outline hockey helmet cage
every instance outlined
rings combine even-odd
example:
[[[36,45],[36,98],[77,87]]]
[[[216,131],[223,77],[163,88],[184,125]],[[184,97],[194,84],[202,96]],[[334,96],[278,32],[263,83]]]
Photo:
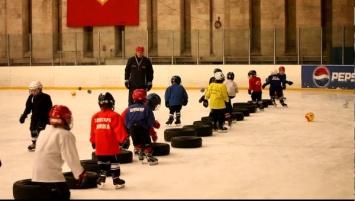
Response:
[[[59,126],[67,130],[71,130],[73,126],[73,122],[72,113],[69,109],[69,108],[63,105],[54,105],[51,109],[49,113],[49,121],[50,125]]]
[[[271,71],[271,75],[275,75],[279,73],[278,72],[277,69],[272,69]]]
[[[101,109],[102,108],[110,108],[114,110],[115,102],[115,100],[111,93],[107,92],[104,94],[101,93],[98,97],[98,103]]]
[[[155,93],[151,93],[147,96],[146,101],[147,105],[154,111],[158,110],[160,107],[161,103],[161,99],[159,95]]]
[[[221,72],[223,71],[219,68],[215,68],[213,72],[215,74],[217,72]]]
[[[225,78],[223,73],[221,72],[216,72],[214,75],[215,81],[220,82],[222,81],[223,82]]]

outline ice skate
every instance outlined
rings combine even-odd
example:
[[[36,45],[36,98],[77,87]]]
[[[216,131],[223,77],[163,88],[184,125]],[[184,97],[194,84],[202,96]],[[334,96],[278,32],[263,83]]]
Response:
[[[275,108],[277,105],[275,99],[276,98],[271,98],[272,103],[274,106]]]
[[[171,125],[173,123],[174,119],[171,115],[166,123],[166,125]]]
[[[257,104],[260,111],[264,111],[264,106],[262,101],[258,101],[258,104]]]
[[[218,132],[218,129],[217,124],[213,124],[213,132]]]
[[[149,153],[145,152],[145,155],[150,166],[151,165],[157,165],[158,163],[158,159],[153,156],[152,157],[152,153]]]
[[[219,133],[223,133],[227,132],[228,129],[225,127],[224,128],[221,124],[221,126],[219,126],[218,131]]]
[[[180,117],[176,117],[176,119],[174,123],[176,123],[174,124],[178,126],[181,125]]]
[[[134,154],[139,157],[137,158],[141,161],[145,160],[144,159],[144,153],[142,148],[138,148],[140,149],[136,149],[134,153],[136,153]]]
[[[284,101],[285,98],[284,97],[280,97],[280,104],[284,107],[288,107],[286,103]]]
[[[125,181],[121,179],[118,177],[114,177],[113,179],[113,183],[115,187],[115,189],[120,189],[125,187]]]
[[[103,188],[106,180],[106,171],[100,171],[100,175],[97,181],[97,186],[99,189]]]
[[[230,117],[232,116],[228,117],[228,126],[231,127],[232,125],[232,117]]]
[[[31,152],[34,152],[36,147],[36,145],[37,144],[33,143],[32,144],[28,146],[28,150]]]

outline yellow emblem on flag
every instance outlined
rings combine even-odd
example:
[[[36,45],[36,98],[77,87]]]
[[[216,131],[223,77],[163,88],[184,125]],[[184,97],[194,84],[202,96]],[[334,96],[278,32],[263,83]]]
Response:
[[[96,0],[100,3],[101,3],[102,7],[108,0]]]

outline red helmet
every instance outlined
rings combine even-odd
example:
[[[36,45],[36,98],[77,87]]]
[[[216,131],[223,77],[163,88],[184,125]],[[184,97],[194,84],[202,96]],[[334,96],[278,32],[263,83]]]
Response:
[[[49,113],[49,121],[51,125],[55,125],[60,126],[68,130],[70,130],[72,127],[73,123],[72,118],[72,114],[68,107],[61,105],[54,105],[51,109]]]
[[[136,49],[136,51],[140,52],[144,52],[144,47],[142,46],[137,46]]]
[[[285,71],[285,67],[284,66],[280,66],[278,70],[281,71]]]
[[[137,101],[145,101],[147,96],[147,94],[146,90],[142,89],[137,89],[133,91],[132,96],[133,100],[135,101],[139,100]]]

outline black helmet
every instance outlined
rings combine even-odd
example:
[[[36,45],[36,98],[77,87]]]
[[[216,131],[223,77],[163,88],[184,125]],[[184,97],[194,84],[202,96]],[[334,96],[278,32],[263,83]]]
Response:
[[[110,108],[114,110],[115,102],[115,100],[112,95],[108,92],[107,92],[104,94],[101,93],[98,98],[98,103],[101,108]]]
[[[256,71],[254,70],[250,70],[248,73],[248,77],[255,76],[256,76]]]
[[[155,93],[152,93],[148,95],[146,99],[147,105],[153,110],[158,110],[161,104],[161,99],[159,95]]]
[[[215,68],[213,72],[215,74],[217,72],[221,72],[223,71],[219,68]]]
[[[173,83],[180,84],[181,83],[181,79],[180,76],[176,75],[174,75],[171,79],[171,84],[175,84]]]
[[[228,72],[227,75],[227,79],[232,80],[234,80],[234,76],[235,77],[233,72]]]

